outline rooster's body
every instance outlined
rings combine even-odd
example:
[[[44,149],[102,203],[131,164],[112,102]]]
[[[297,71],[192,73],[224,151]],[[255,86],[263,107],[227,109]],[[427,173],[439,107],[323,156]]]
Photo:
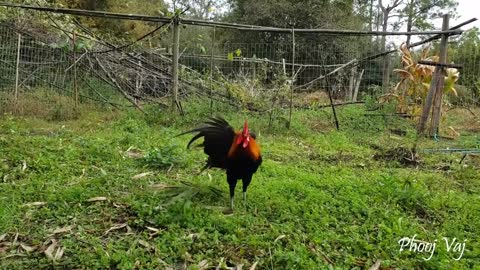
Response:
[[[233,208],[233,201],[235,188],[238,180],[242,179],[243,185],[243,197],[246,202],[246,192],[254,174],[262,163],[262,159],[259,147],[255,140],[255,135],[248,132],[247,122],[245,122],[243,131],[236,131],[222,118],[211,118],[205,122],[205,125],[183,133],[179,135],[190,133],[194,133],[199,132],[188,142],[187,149],[196,140],[203,137],[205,141],[199,145],[204,147],[204,152],[208,155],[208,159],[204,169],[215,167],[225,169],[230,191],[230,204],[232,210]]]

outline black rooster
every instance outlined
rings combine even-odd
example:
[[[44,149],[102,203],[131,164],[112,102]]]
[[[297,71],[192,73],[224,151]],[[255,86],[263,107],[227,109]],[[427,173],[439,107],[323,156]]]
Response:
[[[255,140],[256,136],[249,132],[246,120],[242,131],[236,131],[231,127],[227,121],[220,117],[210,118],[204,122],[204,126],[193,129],[180,134],[178,136],[190,133],[198,133],[188,142],[187,149],[196,140],[203,137],[205,141],[199,145],[204,147],[204,152],[209,156],[206,164],[202,171],[208,168],[215,167],[225,169],[230,191],[230,208],[233,210],[235,188],[238,180],[241,179],[243,183],[243,199],[246,204],[246,192],[254,174],[262,163],[262,159],[259,146]]]

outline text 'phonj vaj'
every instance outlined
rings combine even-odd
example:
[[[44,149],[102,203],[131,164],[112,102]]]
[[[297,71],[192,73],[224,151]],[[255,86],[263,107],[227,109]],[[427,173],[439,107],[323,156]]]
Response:
[[[463,255],[465,250],[466,240],[459,242],[456,238],[450,239],[447,237],[443,237],[441,241],[434,240],[434,242],[428,242],[417,239],[416,238],[417,235],[413,235],[413,237],[405,237],[399,240],[398,242],[400,246],[400,252],[407,250],[418,253],[425,253],[430,256],[424,258],[424,260],[430,260],[433,256],[437,247],[437,243],[442,247],[444,243],[447,252],[455,254],[453,259],[457,261],[461,259]]]

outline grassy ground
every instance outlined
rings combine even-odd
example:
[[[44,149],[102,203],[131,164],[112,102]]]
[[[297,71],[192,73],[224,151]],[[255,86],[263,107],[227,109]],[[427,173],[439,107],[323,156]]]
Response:
[[[228,204],[228,189],[224,173],[217,170],[198,175],[205,157],[200,150],[187,151],[184,146],[190,137],[173,137],[178,133],[199,123],[209,112],[191,103],[188,115],[182,118],[160,113],[147,117],[134,113],[97,113],[83,114],[76,120],[59,122],[5,115],[0,119],[0,268],[7,269],[73,268],[78,269],[208,269],[238,266],[261,269],[367,269],[381,260],[379,269],[479,269],[480,255],[480,159],[470,155],[460,164],[461,155],[418,153],[418,163],[405,159],[415,140],[413,125],[407,121],[366,116],[362,106],[339,107],[341,131],[333,130],[329,110],[296,112],[293,117],[295,121],[291,131],[286,131],[283,121],[277,121],[268,129],[268,117],[241,113],[222,113],[235,127],[240,127],[246,115],[256,132],[263,151],[264,163],[254,177],[248,193],[249,206],[241,205],[241,195],[236,198],[237,209],[233,215],[224,215],[223,210]],[[418,148],[479,148],[478,120],[461,111],[453,111],[446,121],[462,135],[456,139],[435,141],[423,139],[418,142]],[[407,251],[400,252],[399,239],[414,236],[420,240],[436,243],[436,250],[430,260],[423,260],[430,254]],[[458,250],[448,250],[442,237],[465,244],[465,250],[460,260]],[[389,128],[400,128],[407,131],[406,136],[391,134]]]

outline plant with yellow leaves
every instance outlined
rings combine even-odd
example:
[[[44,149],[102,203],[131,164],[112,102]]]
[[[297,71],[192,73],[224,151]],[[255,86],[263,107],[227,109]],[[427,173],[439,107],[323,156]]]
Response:
[[[381,100],[388,101],[393,99],[397,101],[397,112],[399,113],[411,115],[414,119],[418,119],[420,115],[428,93],[435,68],[434,66],[419,64],[418,61],[421,60],[434,62],[438,62],[439,57],[435,55],[429,57],[430,47],[426,47],[416,56],[409,50],[404,42],[400,47],[401,55],[401,61],[403,68],[394,70],[402,79],[396,84],[391,93],[386,94],[381,97]],[[444,88],[442,92],[446,93],[451,92],[456,95],[457,93],[454,86],[459,77],[459,73],[457,69],[451,68],[447,68],[445,72]]]

